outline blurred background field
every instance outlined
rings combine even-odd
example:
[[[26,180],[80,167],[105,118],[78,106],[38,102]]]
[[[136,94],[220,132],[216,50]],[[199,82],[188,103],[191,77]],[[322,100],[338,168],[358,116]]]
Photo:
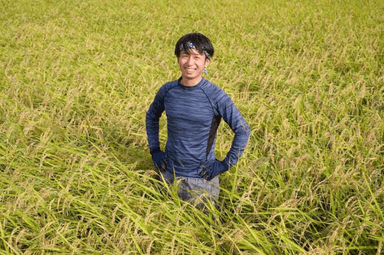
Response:
[[[116,0],[55,1],[43,0],[0,0],[0,254],[382,254],[384,250],[384,185],[384,2],[379,0],[349,1],[271,0],[267,1],[203,0],[192,1]],[[230,95],[250,126],[251,138],[243,156],[235,167],[221,176],[220,209],[210,208],[203,212],[178,199],[175,187],[165,188],[157,178],[148,150],[145,129],[145,113],[161,85],[180,76],[173,50],[178,38],[189,32],[201,32],[211,39],[215,48],[215,55],[208,69],[207,79],[221,87]],[[224,159],[234,135],[223,122],[219,129],[216,147],[217,158]],[[166,139],[166,120],[163,114],[160,139],[164,147]]]

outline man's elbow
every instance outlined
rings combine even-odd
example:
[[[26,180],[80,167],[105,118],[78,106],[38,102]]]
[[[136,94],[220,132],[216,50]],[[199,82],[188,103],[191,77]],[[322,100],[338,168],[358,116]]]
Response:
[[[248,138],[246,139],[248,140],[250,136],[250,130],[248,125],[245,120],[241,120],[240,123],[240,128],[238,128],[239,133],[244,137]]]

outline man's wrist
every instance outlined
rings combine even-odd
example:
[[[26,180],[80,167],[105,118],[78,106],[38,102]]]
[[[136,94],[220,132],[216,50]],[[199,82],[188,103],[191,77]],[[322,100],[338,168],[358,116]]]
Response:
[[[225,171],[229,170],[230,167],[228,163],[224,160],[220,162],[222,163],[222,164],[225,169]]]

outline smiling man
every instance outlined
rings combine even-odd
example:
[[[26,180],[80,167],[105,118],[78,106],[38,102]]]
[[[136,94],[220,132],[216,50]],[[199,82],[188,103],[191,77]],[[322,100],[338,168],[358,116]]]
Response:
[[[207,73],[207,68],[214,54],[214,49],[209,39],[200,33],[189,33],[180,38],[175,47],[175,53],[182,76],[177,80],[166,83],[159,90],[146,115],[146,127],[150,152],[155,166],[169,184],[176,179],[181,181],[178,193],[183,200],[190,201],[196,201],[197,196],[218,199],[219,193],[219,175],[227,171],[236,163],[243,152],[248,140],[250,132],[246,122],[228,95],[218,87],[201,76],[203,72]],[[216,132],[222,118],[235,133],[231,148],[223,161],[216,159],[215,150]],[[159,135],[159,119],[165,110],[167,117],[168,137],[164,153],[160,148]]]

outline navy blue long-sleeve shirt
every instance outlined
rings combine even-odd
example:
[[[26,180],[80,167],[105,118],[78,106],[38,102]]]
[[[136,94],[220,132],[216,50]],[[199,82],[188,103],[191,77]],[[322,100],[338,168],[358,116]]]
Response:
[[[215,160],[215,148],[216,132],[222,117],[235,133],[231,148],[224,161],[228,169],[234,165],[242,154],[247,143],[250,133],[248,125],[228,95],[221,89],[207,80],[203,78],[196,86],[185,86],[180,83],[181,79],[164,84],[159,90],[146,115],[146,127],[150,151],[160,147],[159,140],[159,119],[165,110],[167,118],[168,137],[165,150],[167,166],[166,170],[173,173],[177,176],[199,178],[203,168]]]

